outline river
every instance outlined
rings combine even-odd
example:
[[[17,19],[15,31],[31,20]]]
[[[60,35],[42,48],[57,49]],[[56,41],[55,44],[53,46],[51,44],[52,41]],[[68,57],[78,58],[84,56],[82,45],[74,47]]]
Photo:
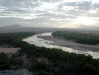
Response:
[[[53,41],[41,39],[42,38],[38,38],[38,36],[51,36],[51,32],[47,32],[45,33],[37,34],[33,36],[31,36],[27,38],[23,39],[23,41],[25,41],[29,43],[29,44],[33,44],[37,46],[42,47],[42,46],[48,48],[53,48],[62,49],[64,51],[72,53],[71,52],[73,53],[82,54],[88,55],[89,53],[92,57],[93,55],[93,58],[99,58],[99,51],[94,52],[96,51],[86,50],[88,49],[84,50],[78,50],[71,48],[60,46],[56,45],[52,45],[52,43],[55,43]]]

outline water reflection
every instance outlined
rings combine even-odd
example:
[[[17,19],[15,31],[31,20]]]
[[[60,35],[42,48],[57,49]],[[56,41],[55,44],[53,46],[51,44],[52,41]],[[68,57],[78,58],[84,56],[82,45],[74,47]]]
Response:
[[[51,36],[51,32],[47,32],[49,33],[44,33],[32,36],[22,40],[25,41],[31,44],[33,44],[40,47],[45,46],[43,47],[50,48],[56,48],[61,49],[68,52],[71,52],[79,54],[83,54],[88,55],[89,54],[93,56],[93,58],[99,58],[99,52],[95,52],[88,50],[78,50],[66,47],[56,45],[52,45],[50,44],[54,42],[53,41],[47,40],[42,39],[37,37],[38,36]]]

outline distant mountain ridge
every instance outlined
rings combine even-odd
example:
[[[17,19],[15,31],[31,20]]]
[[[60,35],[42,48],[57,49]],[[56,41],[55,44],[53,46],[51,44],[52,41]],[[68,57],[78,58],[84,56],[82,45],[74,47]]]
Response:
[[[2,28],[23,28],[25,27],[18,24],[16,24],[14,25],[5,26]]]

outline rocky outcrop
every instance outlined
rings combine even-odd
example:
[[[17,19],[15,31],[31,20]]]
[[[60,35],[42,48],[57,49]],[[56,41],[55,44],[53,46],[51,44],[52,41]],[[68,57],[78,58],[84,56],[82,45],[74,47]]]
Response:
[[[21,69],[23,70],[8,70],[0,71],[0,75],[34,75],[32,73],[25,69]]]

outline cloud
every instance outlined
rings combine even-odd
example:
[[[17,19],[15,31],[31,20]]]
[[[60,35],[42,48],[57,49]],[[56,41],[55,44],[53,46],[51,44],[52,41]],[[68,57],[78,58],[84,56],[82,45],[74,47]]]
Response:
[[[80,25],[75,25],[73,24],[74,20],[81,16],[85,16],[93,18],[93,19],[98,21],[99,14],[98,16],[99,10],[99,4],[95,3],[93,4],[87,0],[83,1],[75,0],[66,1],[68,0],[0,0],[0,24],[3,25],[11,24],[11,23],[15,24],[16,22],[22,24],[30,26],[46,26],[51,27],[49,26],[58,27],[71,27],[71,25],[74,25],[76,27]],[[98,24],[97,22],[96,24]]]

